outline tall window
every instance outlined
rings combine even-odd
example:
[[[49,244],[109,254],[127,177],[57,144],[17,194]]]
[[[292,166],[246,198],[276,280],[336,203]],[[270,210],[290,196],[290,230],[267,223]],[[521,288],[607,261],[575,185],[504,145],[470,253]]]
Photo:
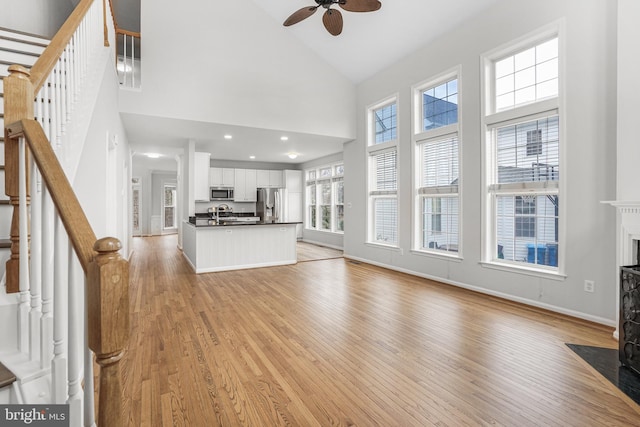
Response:
[[[307,228],[331,232],[343,232],[344,228],[343,219],[344,215],[344,211],[343,207],[344,201],[342,182],[344,170],[344,164],[324,166],[306,171],[307,200]]]
[[[343,177],[344,171],[344,165],[341,164],[334,167],[334,174],[335,176],[333,184],[334,206],[334,220],[335,230],[339,232],[344,232],[344,181]]]
[[[165,184],[164,187],[163,208],[164,210],[164,229],[172,229],[177,227],[175,211],[176,209],[176,185],[169,185]]]
[[[489,217],[487,223],[490,252],[484,255],[488,261],[509,263],[514,266],[534,265],[557,271],[560,215],[560,148],[561,144],[559,94],[559,52],[557,34],[519,46],[505,54],[488,55],[485,59],[487,78],[486,84],[492,88],[491,99],[486,99],[487,113],[484,120],[487,127],[487,178]]]
[[[416,113],[414,141],[416,145],[415,154],[417,168],[416,193],[417,201],[415,205],[417,220],[414,241],[415,248],[422,251],[453,255],[459,252],[460,231],[459,226],[459,144],[458,69],[440,77],[418,85],[414,89],[415,109]]]
[[[395,97],[386,100],[368,109],[369,131],[369,146],[367,150],[368,162],[368,196],[369,200],[368,213],[368,242],[373,243],[394,246],[398,246],[398,213],[397,190],[397,147],[398,143],[397,120],[397,102]]]

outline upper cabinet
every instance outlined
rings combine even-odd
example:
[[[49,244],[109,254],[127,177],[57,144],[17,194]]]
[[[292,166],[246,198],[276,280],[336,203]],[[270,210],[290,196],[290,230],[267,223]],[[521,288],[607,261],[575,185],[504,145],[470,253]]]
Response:
[[[209,193],[209,185],[210,177],[209,179],[210,165],[210,153],[198,152],[194,152],[194,201],[209,201],[210,198]]]
[[[257,171],[253,169],[235,169],[234,200],[236,202],[257,202]]]
[[[257,188],[283,188],[283,171],[279,170],[257,170]]]
[[[284,170],[285,178],[285,188],[290,192],[302,192],[303,186],[302,171],[298,170]]]
[[[212,187],[235,187],[235,170],[232,168],[223,168],[211,167],[210,170],[210,180],[209,185]]]

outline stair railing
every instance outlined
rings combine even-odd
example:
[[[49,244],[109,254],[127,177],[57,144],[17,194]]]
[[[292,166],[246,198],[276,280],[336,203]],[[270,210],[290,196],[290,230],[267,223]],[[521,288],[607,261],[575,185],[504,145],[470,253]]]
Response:
[[[113,2],[110,0],[109,3],[115,31],[115,39],[116,66],[119,82],[123,87],[130,88],[140,88],[140,59],[136,60],[136,56],[140,58],[141,33],[137,32],[126,30],[119,26],[113,10]]]
[[[86,77],[98,50],[108,44],[108,32],[103,30],[112,17],[104,15],[105,4],[91,0],[81,0],[75,9],[30,71],[16,64],[9,67],[10,75],[4,79],[5,149],[5,191],[14,207],[11,229],[11,255],[6,268],[6,292],[19,292],[19,350],[38,362],[43,371],[51,370],[51,403],[69,403],[71,419],[78,420],[84,418],[84,425],[94,425],[93,352],[99,367],[99,426],[122,426],[122,389],[119,366],[129,334],[128,294],[129,272],[128,262],[119,256],[120,242],[114,238],[97,239],[55,153],[71,117],[75,102],[87,81]],[[78,261],[84,273],[84,290],[75,274]]]

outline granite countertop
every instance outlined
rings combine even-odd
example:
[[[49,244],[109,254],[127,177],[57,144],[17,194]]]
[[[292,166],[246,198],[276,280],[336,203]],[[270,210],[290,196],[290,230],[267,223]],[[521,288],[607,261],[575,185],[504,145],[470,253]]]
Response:
[[[285,221],[273,222],[267,222],[259,221],[254,223],[250,223],[236,222],[224,224],[213,224],[211,225],[207,223],[205,224],[195,224],[186,220],[184,223],[197,228],[208,228],[231,227],[245,226],[268,225],[275,225],[273,226],[281,225],[302,224],[302,222]]]

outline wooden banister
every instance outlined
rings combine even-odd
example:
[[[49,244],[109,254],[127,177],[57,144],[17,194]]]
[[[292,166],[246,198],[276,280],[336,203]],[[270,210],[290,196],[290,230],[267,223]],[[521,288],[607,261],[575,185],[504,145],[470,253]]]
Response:
[[[141,33],[122,29],[120,28],[116,28],[116,34],[121,34],[126,35],[137,38],[141,38]]]
[[[86,274],[95,254],[93,247],[97,239],[63,170],[40,124],[34,120],[23,120],[7,126],[9,138],[14,138],[18,135],[24,135],[27,139],[30,150],[49,192],[74,249]]]
[[[73,247],[79,259],[86,276],[86,297],[88,308],[88,336],[89,346],[96,356],[96,361],[100,367],[100,391],[98,421],[98,426],[124,426],[122,411],[122,386],[119,365],[129,337],[129,263],[120,257],[121,244],[119,240],[109,237],[97,240],[93,231],[40,124],[32,119],[24,119],[9,125],[6,129],[7,138],[4,144],[17,145],[18,138],[23,136],[48,189]]]
[[[53,69],[69,42],[78,27],[92,4],[94,0],[81,0],[74,10],[53,38],[38,60],[31,69],[31,80],[33,84],[34,93],[38,92]]]

